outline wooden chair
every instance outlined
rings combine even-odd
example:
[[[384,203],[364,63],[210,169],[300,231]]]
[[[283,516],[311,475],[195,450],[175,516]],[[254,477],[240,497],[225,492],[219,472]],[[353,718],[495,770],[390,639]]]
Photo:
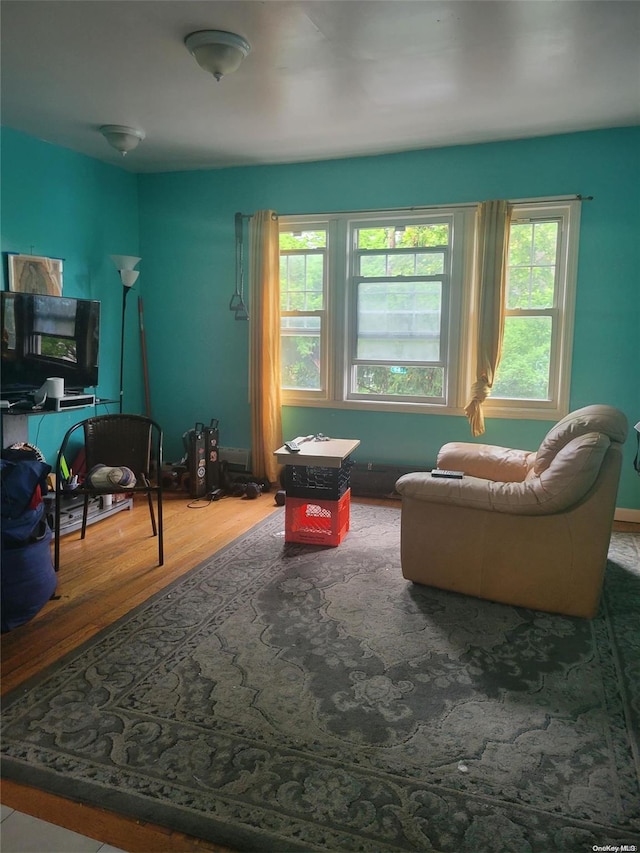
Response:
[[[112,483],[97,486],[85,478],[73,493],[84,497],[81,539],[85,539],[89,501],[93,497],[117,493],[135,494],[144,492],[147,496],[153,535],[158,537],[158,565],[164,563],[163,544],[162,483],[161,469],[163,433],[159,425],[147,417],[131,414],[108,414],[89,418],[72,426],[65,435],[58,453],[55,471],[56,481],[54,567],[58,572],[60,557],[60,526],[62,499],[66,480],[64,473],[71,446],[83,437],[87,474],[97,465],[127,468],[134,472],[136,479],[135,487],[124,488]],[[154,492],[157,505],[157,522],[153,502]]]

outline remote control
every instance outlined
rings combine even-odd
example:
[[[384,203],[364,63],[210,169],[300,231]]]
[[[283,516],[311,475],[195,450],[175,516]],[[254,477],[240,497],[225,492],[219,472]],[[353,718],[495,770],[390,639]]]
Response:
[[[290,441],[286,442],[284,446],[288,449],[287,450],[293,453],[300,452],[300,448],[297,442],[293,440]]]
[[[464,472],[460,471],[447,470],[441,469],[433,469],[431,472],[432,477],[448,478],[455,479],[462,479],[464,476]]]

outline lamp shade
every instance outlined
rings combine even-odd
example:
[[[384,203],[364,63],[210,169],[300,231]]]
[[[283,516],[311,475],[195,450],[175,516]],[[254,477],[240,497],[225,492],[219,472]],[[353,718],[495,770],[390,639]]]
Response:
[[[139,276],[139,271],[134,270],[123,269],[119,271],[121,280],[123,285],[128,288],[133,286],[137,280]]]
[[[140,257],[121,255],[114,255],[116,254],[110,256],[115,266],[119,271],[128,270],[134,270],[136,266],[140,261]]]
[[[219,81],[222,77],[235,71],[251,50],[250,43],[237,34],[218,30],[200,30],[192,33],[185,38],[185,46],[204,70],[210,73]]]

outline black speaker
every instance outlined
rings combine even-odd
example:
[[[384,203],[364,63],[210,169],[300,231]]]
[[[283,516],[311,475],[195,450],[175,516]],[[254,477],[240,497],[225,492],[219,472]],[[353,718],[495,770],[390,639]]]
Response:
[[[221,487],[221,475],[219,455],[219,432],[217,419],[212,419],[209,426],[203,428],[205,449],[206,485],[207,491],[212,492]]]
[[[193,429],[188,430],[183,437],[186,446],[187,454],[189,492],[191,497],[202,497],[207,492],[206,473],[206,457],[205,446],[204,425],[198,422]]]

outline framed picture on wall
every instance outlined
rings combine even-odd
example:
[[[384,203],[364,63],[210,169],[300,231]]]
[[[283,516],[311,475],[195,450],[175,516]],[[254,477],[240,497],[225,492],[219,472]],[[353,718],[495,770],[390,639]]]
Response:
[[[8,272],[9,290],[17,292],[32,293],[58,296],[62,296],[63,274],[63,264],[62,259],[49,258],[30,255],[8,254]]]

